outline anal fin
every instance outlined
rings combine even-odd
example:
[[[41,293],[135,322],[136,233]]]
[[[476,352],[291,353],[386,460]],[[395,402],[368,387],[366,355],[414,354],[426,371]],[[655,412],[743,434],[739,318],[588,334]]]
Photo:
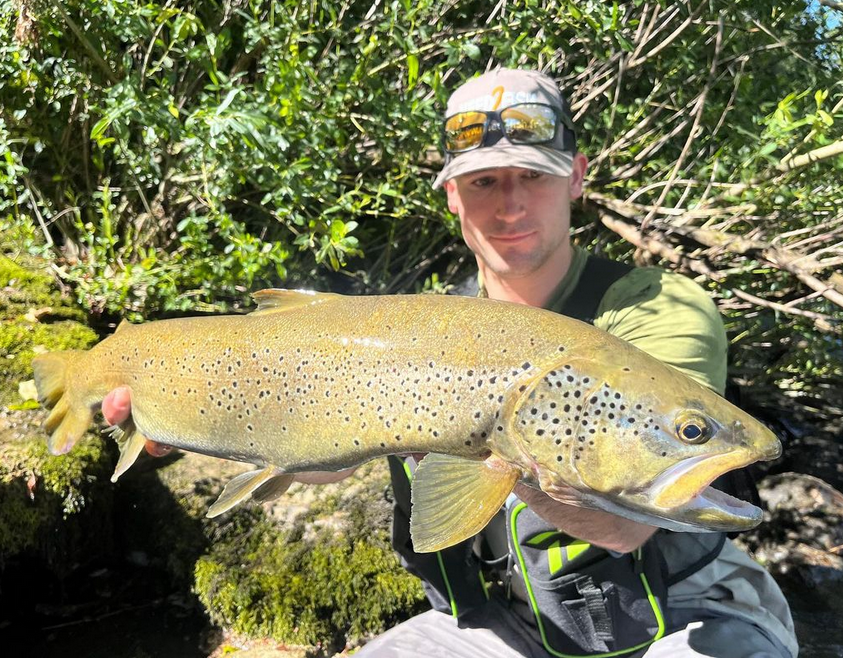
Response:
[[[116,425],[109,427],[106,431],[110,432],[111,437],[118,443],[120,455],[114,472],[111,478],[111,482],[117,482],[118,478],[132,466],[143,449],[146,442],[146,437],[137,431],[136,427],[131,419],[122,425]]]
[[[285,473],[275,466],[269,466],[264,468],[240,474],[227,483],[223,491],[218,498],[210,507],[206,515],[209,519],[215,517],[227,511],[239,503],[247,499],[255,493],[263,487],[268,487],[265,492],[273,493],[283,486],[285,491],[293,479],[293,475]],[[274,496],[263,499],[270,500]],[[281,482],[274,482],[276,478]],[[280,491],[277,495],[284,492]]]
[[[520,471],[493,458],[484,462],[434,453],[426,455],[416,470],[412,484],[411,534],[415,552],[432,552],[449,547],[476,534],[485,527],[501,507],[519,479]]]
[[[283,474],[270,479],[265,482],[252,492],[252,499],[260,503],[269,502],[276,499],[285,493],[293,482],[296,477],[292,474]]]

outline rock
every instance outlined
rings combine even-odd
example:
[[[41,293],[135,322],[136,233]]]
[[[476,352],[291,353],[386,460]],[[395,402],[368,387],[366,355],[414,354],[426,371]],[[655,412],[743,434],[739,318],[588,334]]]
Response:
[[[843,628],[839,622],[843,617],[843,543],[843,495],[830,484],[817,477],[800,473],[787,472],[768,476],[759,482],[759,493],[768,509],[764,523],[753,531],[742,534],[738,541],[760,562],[766,566],[778,581],[790,603],[800,643],[802,658],[827,658],[843,656]]]

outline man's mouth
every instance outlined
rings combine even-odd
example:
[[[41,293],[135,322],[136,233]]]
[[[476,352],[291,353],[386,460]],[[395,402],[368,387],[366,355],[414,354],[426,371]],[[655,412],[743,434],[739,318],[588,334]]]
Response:
[[[497,235],[491,236],[491,239],[503,244],[514,244],[522,241],[534,235],[536,231],[528,231],[526,232],[522,232],[503,235]]]

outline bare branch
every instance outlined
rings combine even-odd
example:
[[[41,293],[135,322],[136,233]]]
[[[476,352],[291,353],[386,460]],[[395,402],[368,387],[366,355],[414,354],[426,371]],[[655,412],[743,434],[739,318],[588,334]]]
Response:
[[[811,151],[805,154],[786,159],[780,162],[776,167],[779,172],[785,172],[823,160],[843,154],[843,140],[841,140],[825,146]]]

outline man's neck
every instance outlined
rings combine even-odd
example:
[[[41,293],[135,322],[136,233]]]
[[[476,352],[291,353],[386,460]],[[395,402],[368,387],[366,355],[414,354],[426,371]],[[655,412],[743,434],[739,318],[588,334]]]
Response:
[[[483,285],[490,299],[513,302],[542,308],[548,301],[551,295],[568,272],[572,259],[572,250],[569,244],[559,255],[559,257],[550,259],[537,270],[527,275],[515,277],[495,274],[478,259],[478,265]]]

